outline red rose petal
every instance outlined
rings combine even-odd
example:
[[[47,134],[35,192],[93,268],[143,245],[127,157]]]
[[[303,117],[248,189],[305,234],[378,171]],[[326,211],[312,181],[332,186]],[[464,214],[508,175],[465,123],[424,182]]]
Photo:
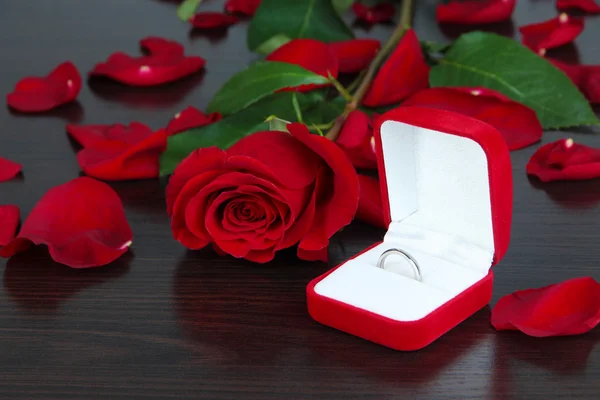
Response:
[[[77,154],[77,159],[80,166],[87,175],[104,180],[124,180],[154,178],[158,177],[159,171],[159,158],[162,152],[166,149],[167,141],[166,133],[163,129],[153,132],[143,124],[132,123],[129,128],[132,137],[118,137],[96,142],[86,147]]]
[[[362,103],[366,106],[375,107],[393,104],[398,102],[406,98],[419,90],[429,87],[429,68],[424,59],[419,41],[414,31],[410,29],[405,34],[395,49],[379,71],[376,76]]]
[[[321,76],[328,77],[330,73],[334,78],[337,78],[339,71],[338,59],[328,45],[317,40],[311,39],[294,39],[281,46],[265,58],[268,61],[283,62],[298,65]],[[285,90],[308,91],[320,87],[327,86],[328,84],[323,85],[305,85],[295,88],[289,88]]]
[[[377,168],[377,159],[374,146],[374,140],[371,119],[363,112],[359,110],[354,110],[348,116],[336,141],[336,144],[341,147],[345,154],[356,168]]]
[[[358,174],[360,191],[360,195],[358,207],[355,218],[358,220],[377,227],[383,228],[387,228],[383,211],[383,205],[379,181],[375,178]]]
[[[544,55],[547,50],[572,42],[584,29],[584,22],[583,18],[578,18],[569,16],[564,13],[553,19],[540,23],[524,26],[518,29],[522,36],[522,43],[540,55]]]
[[[392,20],[396,12],[395,7],[390,3],[380,3],[373,6],[369,7],[363,4],[357,2],[352,5],[352,9],[357,18],[370,24],[374,24],[382,22],[387,22]]]
[[[108,125],[79,125],[71,124],[67,125],[66,129],[70,136],[75,140],[83,147],[89,147],[97,144],[115,140],[129,144],[135,144],[145,139],[154,132],[146,125],[137,122],[133,122],[128,126],[120,124]]]
[[[328,44],[329,48],[337,58],[339,63],[339,72],[344,73],[351,73],[358,72],[368,67],[371,62],[381,48],[381,44],[379,40],[371,39],[355,39],[343,41],[333,42]]]
[[[0,256],[7,258],[27,249],[31,245],[46,244],[53,260],[74,268],[82,268],[106,265],[119,257],[127,251],[132,242],[132,232],[126,219],[122,204],[116,193],[106,184],[87,177],[81,177],[51,189],[42,197],[25,221],[17,237],[0,249]]]
[[[317,251],[321,252],[329,245],[329,238],[343,227],[349,224],[354,217],[358,206],[359,194],[358,178],[353,166],[338,146],[327,138],[311,134],[305,125],[297,123],[287,125],[288,131],[296,138],[321,157],[330,169],[325,170],[325,165],[320,175],[321,182],[317,182],[316,212],[312,227],[302,239],[299,244],[299,249],[306,251]]]
[[[584,66],[584,76],[580,88],[590,103],[595,104],[600,104],[600,65],[598,66]]]
[[[17,163],[4,158],[0,157],[0,183],[14,178],[14,177],[21,172],[22,166]]]
[[[229,13],[236,13],[243,14],[249,16],[253,16],[260,5],[262,0],[227,0],[225,4],[225,11]]]
[[[180,197],[182,190],[187,183],[195,177],[209,171],[225,169],[227,156],[224,151],[216,147],[210,147],[208,148],[201,148],[194,151],[178,164],[170,178],[166,190],[166,195],[167,213],[172,218],[176,200]]]
[[[81,90],[82,84],[81,77],[76,67],[70,62],[65,62],[56,67],[46,78],[32,77],[26,77],[18,82],[13,92],[7,95],[7,102],[10,107],[22,112],[41,112],[50,110],[64,104],[74,101]]]
[[[448,110],[467,115],[485,122],[495,127],[503,136],[510,150],[514,150],[528,146],[541,140],[543,129],[533,110],[495,91],[485,88],[431,88],[417,93],[405,101],[401,106],[416,106]]]
[[[206,115],[195,107],[189,106],[174,117],[169,123],[166,129],[167,136],[171,136],[190,129],[197,128],[216,122],[222,119],[221,114],[217,112]]]
[[[584,94],[591,104],[600,104],[600,65],[590,65],[568,64],[552,59],[547,59],[564,72],[580,90]]]
[[[299,189],[307,186],[315,181],[321,162],[320,158],[311,149],[289,134],[277,131],[265,131],[256,133],[240,140],[226,151],[229,157],[242,156],[250,159],[261,160],[261,164],[268,168],[271,175],[277,177],[278,183],[288,188]]]
[[[135,58],[119,52],[112,54],[106,62],[97,64],[89,74],[91,76],[103,76],[131,86],[153,86],[175,81],[198,71],[204,67],[206,60],[196,56],[184,56],[181,45],[177,42],[155,37],[148,37],[140,41],[141,46],[148,50],[150,55]]]
[[[516,0],[484,0],[486,1],[475,0],[459,1],[453,0],[446,4],[438,4],[436,12],[436,17],[438,22],[443,23],[472,24],[484,24],[501,22],[510,19],[516,4]]]
[[[492,311],[491,323],[496,330],[518,330],[530,336],[542,337],[576,335],[588,332],[600,323],[600,284],[590,277],[583,277],[569,280],[541,288],[518,291],[506,296],[502,297]]]
[[[531,157],[526,167],[527,174],[536,176],[541,180],[545,182],[560,180],[582,180],[600,178],[600,149],[593,148],[579,144],[574,143],[572,139],[566,139],[547,144],[539,148]]]
[[[600,13],[600,5],[596,4],[595,0],[557,0],[556,6],[558,10],[563,11],[570,9],[575,9],[581,11],[583,11],[587,13],[594,14]]]
[[[236,17],[231,15],[215,12],[201,12],[194,15],[190,20],[190,21],[194,28],[199,29],[213,29],[225,27],[232,25],[238,22],[240,20]]]
[[[14,205],[0,205],[0,246],[3,246],[7,244],[13,239],[14,239],[19,222],[20,216],[20,211],[18,207]]]

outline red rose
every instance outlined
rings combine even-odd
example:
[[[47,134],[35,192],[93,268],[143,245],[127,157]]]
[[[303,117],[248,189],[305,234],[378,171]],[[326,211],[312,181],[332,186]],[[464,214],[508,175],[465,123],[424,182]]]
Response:
[[[174,237],[187,248],[200,249],[212,243],[216,250],[241,258],[263,263],[272,260],[276,251],[298,244],[298,257],[308,260],[326,260],[329,238],[353,219],[358,205],[358,178],[352,165],[335,143],[323,137],[311,134],[303,124],[288,124],[289,133],[274,131],[258,132],[243,139],[225,151],[215,147],[198,149],[181,162],[170,179],[166,193],[167,207]]]

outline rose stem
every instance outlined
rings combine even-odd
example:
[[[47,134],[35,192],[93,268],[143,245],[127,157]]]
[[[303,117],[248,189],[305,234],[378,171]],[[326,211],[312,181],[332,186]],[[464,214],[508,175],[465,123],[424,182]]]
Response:
[[[353,99],[346,107],[342,115],[337,118],[333,126],[325,136],[334,141],[338,136],[348,114],[357,108],[370,87],[371,83],[383,62],[396,46],[406,31],[410,28],[412,16],[413,0],[403,0],[400,20],[390,37],[381,50],[376,56],[369,66],[358,88],[354,94]]]

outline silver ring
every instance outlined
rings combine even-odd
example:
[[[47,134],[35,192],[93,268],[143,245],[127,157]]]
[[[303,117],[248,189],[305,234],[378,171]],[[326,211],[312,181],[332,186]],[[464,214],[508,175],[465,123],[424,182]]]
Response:
[[[408,253],[402,250],[396,248],[392,248],[383,252],[380,256],[377,262],[377,267],[385,270],[385,261],[389,256],[393,254],[397,254],[402,256],[408,260],[411,264],[414,271],[415,279],[422,283],[422,276],[420,268],[416,260]]]

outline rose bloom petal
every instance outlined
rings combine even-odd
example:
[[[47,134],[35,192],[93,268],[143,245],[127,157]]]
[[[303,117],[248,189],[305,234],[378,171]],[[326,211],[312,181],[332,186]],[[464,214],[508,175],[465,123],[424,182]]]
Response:
[[[156,132],[150,134],[134,143],[118,139],[95,143],[85,148],[77,154],[77,161],[84,172],[88,175],[99,179],[112,181],[153,178],[159,177],[159,157],[166,148],[167,144],[166,132],[161,129]]]
[[[184,56],[181,45],[177,42],[155,37],[148,37],[140,41],[141,46],[146,49],[149,55],[135,58],[120,52],[113,53],[106,62],[98,63],[88,75],[93,76],[100,76],[109,78],[127,85],[136,86],[153,86],[171,82],[195,73],[204,67],[205,59],[195,56]]]
[[[357,18],[358,19],[370,24],[374,24],[382,22],[388,22],[392,20],[396,12],[395,6],[390,3],[379,3],[371,7],[369,7],[359,2],[355,2],[352,6],[352,9]]]
[[[306,126],[299,123],[287,124],[288,131],[297,139],[321,157],[326,165],[322,167],[316,189],[316,209],[315,216],[312,226],[299,243],[299,249],[302,249],[302,253],[298,253],[299,257],[308,255],[308,252],[315,252],[321,256],[328,245],[331,236],[350,223],[354,217],[358,206],[359,194],[358,178],[355,169],[339,147],[335,143],[324,137],[310,134]]]
[[[591,14],[595,14],[600,13],[600,5],[597,4],[595,0],[557,0],[556,5],[558,10],[563,11],[573,9],[585,12]]]
[[[12,108],[22,112],[44,112],[73,101],[77,98],[82,86],[81,76],[76,67],[70,62],[64,62],[54,69],[48,76],[43,78],[37,77],[26,77],[18,82],[13,92],[7,95],[7,104]]]
[[[544,145],[535,152],[530,159],[526,167],[527,174],[536,176],[541,180],[545,182],[560,180],[584,180],[598,178],[600,177],[600,149],[593,148],[583,145],[575,143],[572,139],[564,139]]]
[[[194,151],[187,157],[179,163],[169,179],[166,190],[166,195],[167,213],[172,218],[175,203],[180,195],[182,190],[187,183],[195,177],[207,172],[224,170],[226,166],[227,156],[224,151],[216,147],[201,148]]]
[[[22,166],[17,163],[4,158],[0,157],[0,182],[3,182],[12,179],[16,176],[21,172]]]
[[[600,323],[600,284],[590,277],[583,277],[569,280],[541,288],[518,291],[506,296],[502,297],[492,311],[491,323],[496,330],[518,330],[530,336],[541,337],[576,335],[590,331]]]
[[[420,43],[414,31],[411,29],[406,32],[394,51],[380,69],[362,102],[366,106],[371,107],[375,107],[393,104],[398,102],[406,98],[416,92],[429,86],[429,67],[426,63],[422,52]],[[410,79],[405,78],[410,75]]]
[[[334,78],[337,78],[339,71],[338,59],[328,45],[320,41],[312,39],[294,39],[281,46],[266,57],[266,61],[283,62],[298,65],[321,76],[328,77],[330,73]],[[312,84],[310,85],[302,85],[298,87],[283,89],[305,92],[320,87],[327,86],[330,84],[318,85]]]
[[[572,42],[584,29],[584,19],[569,16],[564,13],[557,17],[544,22],[525,26],[519,28],[522,38],[523,44],[539,54],[544,55],[548,49],[555,48]]]
[[[268,168],[269,175],[276,177],[278,183],[283,186],[294,189],[298,189],[308,186],[315,181],[319,167],[322,161],[318,155],[308,147],[288,133],[276,131],[263,131],[243,138],[227,150],[228,157],[243,156],[249,159],[260,160],[260,164]],[[257,170],[260,166],[251,167],[247,169]],[[240,169],[245,169],[243,165],[239,165]]]
[[[371,39],[354,39],[344,41],[332,42],[327,45],[338,60],[339,66],[339,72],[344,73],[353,73],[358,72],[368,67],[370,63],[374,58],[381,48],[381,44],[379,40]]]
[[[167,136],[171,136],[193,128],[197,128],[214,123],[222,119],[222,115],[217,112],[207,115],[194,107],[190,106],[185,109],[176,115],[174,117],[168,124],[166,130]]]
[[[0,246],[3,246],[7,244],[15,237],[19,222],[20,218],[20,211],[17,205],[0,205]]]
[[[115,260],[127,251],[132,242],[132,232],[126,219],[122,204],[116,193],[106,184],[87,177],[81,177],[51,189],[42,197],[25,221],[17,237],[0,249],[0,256],[7,258],[26,250],[32,245],[46,245],[53,260],[74,268],[85,268],[105,265]]]
[[[359,174],[358,176],[360,191],[358,207],[355,218],[360,221],[376,227],[384,228],[388,227],[385,221],[383,210],[383,205],[379,181],[375,178]]]
[[[348,116],[336,141],[336,143],[344,152],[356,168],[377,168],[377,158],[375,153],[373,132],[371,118],[363,112],[359,110],[353,110]]]
[[[227,27],[236,23],[240,21],[238,18],[232,15],[225,14],[216,12],[200,12],[191,17],[190,22],[194,28],[203,30],[220,28]]]
[[[249,16],[253,16],[260,5],[262,0],[227,0],[225,4],[225,11],[232,14],[236,13],[245,15]]]
[[[498,92],[483,87],[471,88],[460,88],[449,87],[445,88],[435,88],[427,89],[417,93],[405,101],[401,106],[415,106],[442,109],[467,115],[485,122],[496,128],[503,136],[510,150],[515,150],[528,146],[541,140],[543,129],[534,111],[526,106],[514,101]]]
[[[461,1],[453,0],[445,4],[438,4],[436,11],[436,18],[439,23],[474,24],[484,24],[501,22],[510,19],[516,4],[516,0],[487,0],[483,1],[477,0],[471,0]]]

